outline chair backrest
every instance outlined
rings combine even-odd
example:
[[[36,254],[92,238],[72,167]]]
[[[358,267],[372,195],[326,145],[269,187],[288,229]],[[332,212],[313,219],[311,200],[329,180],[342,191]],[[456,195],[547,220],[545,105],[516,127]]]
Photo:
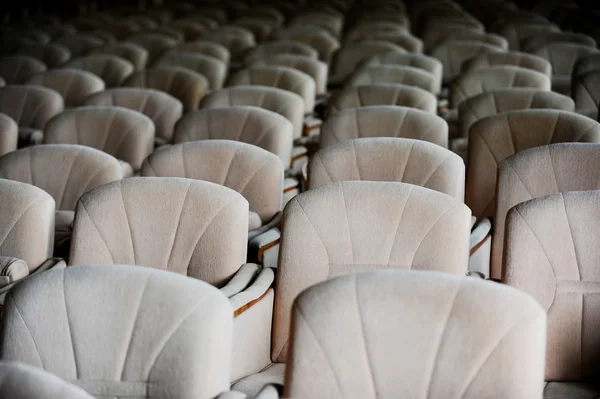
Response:
[[[407,66],[381,65],[383,66],[364,66],[351,75],[346,82],[346,86],[365,86],[377,84],[383,85],[394,84],[400,84],[417,87],[433,93],[437,91],[437,81],[433,75],[421,69]]]
[[[551,34],[560,32],[560,28],[555,25],[546,23],[539,23],[508,23],[500,33],[508,40],[510,50],[518,51],[521,50],[524,43],[528,38],[533,36]]]
[[[503,65],[510,66],[514,66],[522,68],[529,69],[542,73],[550,77],[552,76],[552,68],[550,63],[541,57],[530,54],[515,51],[513,52],[482,54],[476,57],[470,59],[464,62],[461,69],[463,73],[468,73],[476,69]]]
[[[95,148],[111,155],[130,164],[134,171],[139,170],[144,159],[152,152],[154,143],[154,126],[151,120],[141,113],[120,107],[105,107],[87,106],[67,110],[51,120],[47,125],[44,133],[44,144],[77,144]]]
[[[530,296],[512,288],[467,277],[458,277],[444,273],[386,270],[339,277],[313,286],[299,295],[292,312],[292,336],[283,393],[287,397],[370,398],[381,397],[480,398],[492,390],[499,397],[524,399],[542,397],[546,330],[546,314]],[[468,341],[468,349],[462,349]]]
[[[47,67],[44,63],[33,57],[19,54],[18,55],[4,56],[0,58],[0,76],[5,80],[6,84],[22,84],[34,75],[46,71]]]
[[[43,86],[54,90],[60,94],[63,98],[65,107],[76,107],[82,105],[85,98],[92,94],[105,90],[105,84],[103,80],[94,74],[82,70],[70,68],[62,68],[45,71],[30,78],[27,82],[28,85]]]
[[[227,48],[231,55],[231,61],[236,62],[241,62],[249,51],[256,46],[256,42],[252,34],[248,35],[239,35],[231,33],[219,32],[214,30],[206,32],[201,35],[201,40],[204,41],[213,42],[221,45]]]
[[[406,53],[406,50],[399,46],[389,42],[373,40],[365,40],[359,42],[348,44],[339,49],[335,57],[334,68],[333,73],[340,79],[344,79],[351,75],[362,63],[377,54],[392,52]]]
[[[249,51],[245,58],[246,64],[251,64],[255,61],[275,55],[280,55],[284,54],[293,55],[299,55],[314,59],[318,59],[318,51],[306,44],[290,40],[276,40],[268,42],[262,44]]]
[[[227,73],[227,64],[211,56],[199,54],[183,52],[173,50],[164,54],[153,64],[158,67],[179,67],[188,69],[203,75],[208,81],[210,90],[217,90],[223,88]]]
[[[292,150],[294,136],[292,123],[280,114],[260,108],[251,106],[235,106],[226,108],[210,108],[187,114],[178,122],[173,143],[180,143],[204,140],[231,140],[245,143],[262,148],[278,156],[281,160],[286,169],[291,165]]]
[[[598,229],[590,228],[599,218],[600,191],[585,191],[560,193],[521,203],[510,211],[507,218],[506,249],[504,262],[506,283],[533,296],[547,312],[548,324],[545,380],[550,381],[584,381],[597,382],[599,376],[597,360],[599,345],[595,325],[600,309],[596,300],[597,292],[597,283],[600,277],[597,265],[598,253]]]
[[[0,361],[0,396],[7,398],[18,399],[94,399],[87,392],[80,388],[70,384],[56,376],[52,374],[26,364],[17,362],[10,362]]]
[[[552,33],[546,33],[538,35],[530,36],[524,41],[522,47],[525,52],[532,52],[538,49],[554,43],[574,43],[586,45],[592,47],[596,47],[597,45],[595,39],[590,36],[584,34],[572,32],[554,32]]]
[[[432,143],[420,140],[382,137],[383,138],[363,138],[344,141],[319,150],[311,159],[308,168],[308,189],[314,189],[333,182],[355,180],[364,181],[393,181],[413,184],[439,191],[464,201],[465,164],[459,156],[450,151]]]
[[[0,350],[3,360],[23,362],[42,369],[79,386],[94,396],[104,397],[127,396],[133,398],[143,397],[161,399],[178,397],[213,398],[223,391],[228,391],[231,366],[233,314],[229,300],[218,290],[203,282],[159,270],[133,266],[91,265],[50,270],[21,283],[7,294],[2,322]],[[47,313],[53,317],[38,317]]]
[[[416,87],[404,85],[370,85],[366,86],[350,86],[345,88],[332,97],[328,103],[327,114],[330,116],[345,109],[372,106],[380,106],[389,105],[406,107],[425,111],[432,114],[436,114],[437,110],[437,98],[433,93]]]
[[[181,178],[144,177],[125,179],[105,185],[89,192],[80,199],[76,210],[69,261],[69,265],[96,264],[131,264],[162,269],[199,279],[219,287],[228,282],[246,260],[248,223],[248,202],[238,193],[226,187],[204,181]]]
[[[510,88],[508,89],[499,89],[482,93],[463,101],[458,107],[459,123],[459,134],[463,137],[468,137],[468,133],[471,126],[477,121],[486,117],[510,111],[524,109],[554,109],[575,112],[575,103],[571,98],[551,91],[527,88]]]
[[[92,35],[88,34],[77,33],[72,35],[65,35],[53,41],[54,44],[58,44],[67,48],[70,52],[73,58],[82,56],[86,55],[90,52],[95,49],[103,46],[104,44],[103,40],[99,39],[99,38]]]
[[[434,48],[431,55],[441,61],[443,65],[443,82],[447,84],[460,75],[463,62],[469,59],[483,54],[503,52],[502,49],[496,46],[480,42],[455,40],[447,40]]]
[[[214,92],[205,97],[201,104],[201,109],[225,108],[243,106],[252,106],[262,108],[276,113],[283,116],[291,122],[293,127],[294,138],[298,138],[302,135],[304,115],[304,100],[298,95],[288,91],[271,87],[251,86],[240,86],[225,89]]]
[[[474,70],[459,77],[453,82],[450,88],[450,108],[455,109],[464,101],[479,94],[500,89],[517,88],[529,88],[550,91],[551,85],[550,79],[547,75],[528,69],[511,66],[495,66],[493,67],[483,68]]]
[[[289,67],[261,65],[255,65],[242,70],[233,75],[228,82],[228,86],[232,87],[239,86],[255,86],[253,85],[272,87],[288,91],[298,95],[304,100],[304,113],[312,113],[315,105],[316,89],[316,82],[308,75],[295,69]]]
[[[446,148],[448,143],[448,125],[443,119],[428,112],[406,107],[392,106],[371,106],[344,110],[335,114],[326,120],[321,129],[320,142],[321,148],[351,139],[370,137],[396,137],[416,139],[432,142]]]
[[[423,54],[407,53],[403,54],[394,52],[389,52],[375,55],[368,60],[364,65],[371,66],[383,66],[387,65],[392,66],[406,66],[421,69],[433,75],[436,81],[434,94],[440,94],[442,83],[442,76],[443,66],[441,62],[435,58]]]
[[[389,268],[421,270],[434,270],[463,275],[467,270],[471,213],[465,204],[452,197],[426,188],[395,182],[346,182],[333,183],[301,194],[293,198],[285,208],[282,223],[282,236],[276,281],[272,355],[274,361],[285,362],[287,357],[292,305],[298,294],[314,284],[336,276],[377,269]]]
[[[496,188],[498,164],[509,156],[527,149],[555,143],[568,142],[577,142],[600,143],[600,123],[581,115],[570,112],[557,110],[519,110],[487,117],[476,122],[470,129],[467,168],[466,191],[466,202],[477,218],[494,217],[496,210]]]
[[[65,67],[87,71],[101,78],[104,82],[107,88],[117,87],[121,85],[130,75],[134,73],[134,65],[126,59],[115,55],[101,54],[90,54],[90,55],[73,59],[65,65]]]
[[[18,54],[23,54],[38,59],[49,68],[53,68],[61,66],[71,58],[71,54],[69,49],[61,45],[53,43],[47,44],[33,44],[21,47]]]
[[[288,54],[281,54],[279,55],[274,55],[253,61],[253,65],[266,65],[288,67],[295,69],[308,75],[316,82],[316,95],[323,95],[327,93],[328,66],[325,62],[310,58],[305,56]]]
[[[25,261],[31,270],[35,269],[52,256],[54,241],[54,221],[55,203],[51,196],[43,190],[28,184],[4,179],[0,179],[0,195],[2,199],[2,206],[0,210],[0,256],[5,256],[19,258]]]
[[[159,90],[171,95],[181,101],[184,107],[184,111],[187,112],[198,109],[199,104],[202,99],[209,90],[209,83],[206,77],[198,73],[184,68],[176,67],[166,67],[162,66],[137,72],[125,81],[124,86]]]
[[[54,90],[48,88],[36,86],[20,86],[12,85],[0,87],[0,111],[10,117],[21,127],[40,129],[44,129],[45,125],[50,119],[64,110],[64,102],[62,96]]]
[[[166,53],[175,52],[182,52],[198,54],[209,56],[217,59],[227,64],[229,63],[231,56],[230,52],[226,47],[219,44],[207,41],[197,40],[197,41],[182,43],[179,44]]]
[[[10,117],[6,114],[0,113],[0,156],[11,152],[17,150],[18,140],[18,132],[19,128],[15,121]]]
[[[331,63],[334,53],[341,47],[339,41],[327,31],[323,30],[308,28],[310,29],[300,28],[289,28],[275,33],[274,36],[279,39],[286,39],[306,44],[318,51],[320,60],[329,64]]]
[[[405,31],[399,31],[387,33],[383,32],[381,33],[369,33],[357,35],[359,40],[378,40],[390,42],[395,44],[403,48],[410,53],[422,53],[423,49],[423,44],[422,40]]]
[[[54,199],[56,206],[56,210],[63,210],[74,211],[77,201],[85,192],[102,185],[122,178],[122,169],[117,159],[103,152],[90,147],[75,145],[57,144],[28,147],[15,151],[0,158],[0,178],[18,181],[36,186],[49,193]]]
[[[572,96],[575,101],[575,106],[578,111],[596,119],[598,119],[598,106],[600,102],[600,69],[598,69],[573,78],[572,89]]]
[[[522,151],[505,159],[498,165],[497,204],[493,231],[491,272],[493,277],[499,279],[503,278],[502,271],[503,252],[506,227],[506,217],[510,209],[522,202],[560,192],[596,190],[600,189],[600,144],[560,143]]]
[[[588,56],[582,58],[575,64],[572,75],[574,79],[579,76],[595,70],[600,70],[600,54],[595,53]]]
[[[148,63],[151,65],[166,51],[174,47],[178,44],[177,40],[171,37],[158,33],[140,33],[127,38],[127,42],[133,43],[145,48],[148,52]]]
[[[144,161],[141,172],[141,176],[159,177],[180,177],[208,181],[230,188],[240,193],[249,202],[249,211],[257,214],[263,222],[269,222],[277,212],[282,211],[282,201],[284,174],[284,165],[276,155],[261,148],[246,143],[227,140],[204,140],[173,145],[157,150]]]
[[[91,54],[99,54],[114,55],[127,60],[133,64],[136,71],[142,71],[147,65],[149,58],[149,53],[147,49],[138,44],[127,42],[118,42],[116,43],[110,43],[102,47],[92,50]]]

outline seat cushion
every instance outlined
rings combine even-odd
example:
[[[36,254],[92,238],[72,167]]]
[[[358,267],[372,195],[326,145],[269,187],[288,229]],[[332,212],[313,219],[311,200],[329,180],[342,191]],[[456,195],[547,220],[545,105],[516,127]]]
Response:
[[[254,399],[266,384],[274,384],[283,385],[285,373],[285,363],[272,363],[272,364],[259,373],[246,377],[234,383],[231,389],[246,394],[248,399]]]
[[[600,385],[593,385],[584,383],[570,382],[548,382],[545,387],[544,392],[544,399],[595,399],[600,398]]]

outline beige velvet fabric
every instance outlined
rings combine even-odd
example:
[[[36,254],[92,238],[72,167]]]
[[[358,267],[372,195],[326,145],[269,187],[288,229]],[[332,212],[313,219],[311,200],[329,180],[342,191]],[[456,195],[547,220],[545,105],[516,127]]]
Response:
[[[389,84],[387,85],[350,86],[343,89],[332,97],[328,103],[327,114],[330,116],[345,109],[372,106],[382,106],[386,105],[406,107],[425,111],[429,113],[436,114],[437,108],[437,98],[433,93],[413,86]]]
[[[201,35],[201,40],[204,41],[213,42],[224,46],[231,53],[231,61],[236,62],[241,62],[245,57],[248,51],[256,46],[256,42],[252,34],[248,35],[238,35],[230,33],[220,32],[213,30],[205,33]]]
[[[0,113],[0,156],[11,152],[17,150],[19,128],[15,121],[7,115]]]
[[[203,75],[208,81],[210,90],[217,90],[223,87],[227,73],[227,64],[213,57],[199,54],[190,53],[175,51],[170,51],[160,57],[154,65],[156,66],[179,67],[188,69]]]
[[[67,48],[70,52],[72,58],[80,57],[81,56],[86,55],[90,52],[95,49],[103,46],[104,42],[100,39],[92,35],[88,34],[77,33],[73,35],[65,35],[53,41],[54,44],[58,44]]]
[[[279,66],[255,65],[240,71],[232,76],[228,83],[228,87],[243,86],[263,86],[272,87],[288,91],[298,95],[304,100],[304,114],[312,113],[315,105],[316,87],[316,82],[308,75],[293,68]]]
[[[523,43],[522,47],[524,51],[532,52],[538,49],[554,43],[575,43],[595,47],[597,46],[595,39],[587,35],[573,32],[555,32],[551,33],[546,33],[539,35],[529,36]]]
[[[68,61],[71,57],[70,49],[58,44],[51,43],[47,44],[31,44],[23,47],[19,50],[19,54],[30,56],[39,60],[49,68],[54,68],[62,65]]]
[[[577,142],[600,143],[600,124],[592,119],[570,112],[554,110],[519,110],[488,117],[476,122],[469,131],[469,141],[466,188],[466,202],[478,219],[486,217],[493,217],[496,210],[496,188],[498,164],[507,157],[521,151],[531,148],[555,143],[568,142]]]
[[[246,260],[248,221],[248,202],[238,193],[226,187],[204,181],[181,178],[144,177],[126,179],[106,185],[91,191],[82,197],[78,204],[74,224],[69,265],[93,264],[131,264],[162,269],[196,278],[220,287],[227,283]]]
[[[253,106],[277,113],[290,121],[293,127],[294,138],[298,138],[302,136],[304,116],[304,100],[298,95],[288,91],[272,87],[250,86],[240,86],[221,90],[212,93],[205,97],[201,104],[201,109],[206,109],[225,108],[243,106]]]
[[[278,156],[263,149],[250,144],[228,140],[203,140],[174,145],[159,149],[149,156],[144,162],[140,176],[172,177],[180,177],[208,181],[230,188],[240,193],[249,203],[249,209],[260,216],[259,222],[268,222],[278,212],[282,210],[282,199],[284,175],[284,166]]]
[[[484,31],[472,27],[446,22],[447,23],[432,24],[426,29],[422,33],[420,36],[424,43],[424,51],[429,54],[436,47],[447,40],[463,40],[464,37],[471,38],[469,41],[481,42],[481,36],[485,35]],[[474,40],[472,36],[477,34],[479,34],[479,38]]]
[[[474,70],[459,77],[453,82],[450,88],[450,108],[455,109],[464,101],[479,94],[499,89],[514,88],[529,88],[550,91],[551,85],[550,78],[546,75],[539,72],[523,68],[511,66],[493,66]]]
[[[140,71],[146,68],[149,58],[149,52],[145,48],[138,44],[126,42],[117,42],[115,43],[111,43],[99,48],[93,50],[92,54],[99,54],[114,55],[126,59],[134,65],[135,71]]]
[[[494,226],[492,256],[492,274],[494,278],[502,279],[502,260],[504,244],[506,216],[510,209],[519,203],[540,197],[561,192],[595,190],[600,189],[600,144],[565,143],[533,148],[516,154],[505,159],[498,165],[497,203]]]
[[[180,43],[167,53],[174,51],[198,54],[209,56],[217,59],[227,64],[229,63],[231,56],[230,52],[226,47],[219,44],[207,41],[198,40],[192,42]]]
[[[184,111],[187,112],[198,109],[199,104],[202,99],[209,90],[209,83],[207,78],[202,75],[188,69],[177,67],[169,67],[161,66],[133,74],[124,84],[124,86],[159,90],[171,95],[181,101],[184,107]]]
[[[310,58],[305,56],[289,54],[278,54],[253,61],[253,64],[289,67],[300,71],[312,77],[316,84],[316,95],[322,95],[327,93],[328,66],[325,62]]]
[[[169,142],[173,140],[175,125],[183,114],[183,104],[176,98],[162,91],[150,89],[130,88],[114,88],[92,95],[85,100],[84,105],[92,106],[113,107],[115,106],[127,108],[142,113],[151,119],[155,126],[157,137]]]
[[[595,70],[573,78],[572,89],[572,96],[574,99],[577,110],[582,113],[595,119],[598,119],[598,105],[600,102],[600,70]]]
[[[461,398],[479,399],[484,397],[525,399],[542,398],[544,364],[546,314],[533,298],[512,288],[471,278],[454,276],[442,273],[387,270],[339,277],[309,288],[298,297],[292,313],[292,336],[284,386],[284,396],[300,398],[411,398],[426,397],[434,399]]]
[[[78,69],[90,72],[99,77],[103,80],[107,88],[120,86],[134,71],[134,65],[130,62],[123,58],[115,55],[99,54],[93,54],[86,56],[73,59],[64,66],[68,68]]]
[[[600,69],[600,53],[593,53],[592,55],[586,56],[582,58],[576,63],[574,67],[572,76],[575,78],[581,75],[583,75],[589,72]]]
[[[267,58],[274,55],[281,55],[283,54],[304,56],[313,59],[318,59],[318,54],[317,50],[306,44],[289,40],[274,40],[276,41],[271,41],[261,44],[248,52],[245,58],[245,62],[250,64],[257,60]]]
[[[321,128],[320,143],[321,148],[351,139],[370,137],[401,137],[428,141],[447,148],[448,138],[448,125],[442,118],[427,112],[406,107],[390,106],[371,106],[349,109],[339,112],[328,118]]]
[[[0,158],[0,178],[18,181],[36,186],[49,193],[55,201],[57,210],[63,210],[74,211],[78,199],[86,192],[94,188],[113,181],[121,179],[121,168],[117,159],[101,151],[88,147],[77,145],[57,144],[30,147],[18,150]]]
[[[561,32],[559,28],[555,25],[544,23],[508,23],[500,33],[508,40],[510,50],[519,51],[524,43],[529,37],[549,34]]]
[[[0,76],[5,80],[6,84],[22,84],[28,80],[33,75],[44,72],[47,68],[44,63],[33,57],[19,54],[20,55],[16,55],[0,57]]]
[[[69,68],[62,68],[50,70],[34,76],[27,81],[27,85],[43,86],[54,90],[60,94],[63,98],[65,107],[76,107],[82,105],[85,98],[95,93],[105,89],[105,84],[103,80],[94,74],[81,70]]]
[[[351,75],[362,63],[377,54],[392,52],[406,53],[405,49],[395,44],[383,41],[373,40],[365,40],[359,42],[348,44],[339,49],[336,54],[334,63],[335,67],[333,73],[340,79],[344,79]]]
[[[139,398],[213,398],[223,391],[228,390],[231,366],[233,311],[228,299],[217,289],[203,282],[163,271],[133,266],[94,265],[54,269],[27,280],[11,290],[6,299],[3,318],[1,353],[3,360],[22,362],[45,370],[85,390],[96,398],[105,399],[118,397]]]
[[[48,123],[45,130],[44,144],[77,144],[95,148],[105,152],[120,160],[127,162],[135,170],[139,170],[143,160],[153,151],[154,137],[154,126],[151,120],[141,113],[120,107],[104,107],[86,106],[65,111]]]
[[[64,107],[63,97],[57,92],[47,88],[35,86],[21,86],[12,85],[0,87],[0,111],[13,119],[20,127],[37,129],[42,130],[50,119],[63,111]]]
[[[301,29],[287,28],[287,29],[274,33],[274,38],[291,40],[309,45],[317,51],[319,55],[319,59],[329,65],[331,62],[336,51],[339,49],[340,45],[339,41],[330,33],[324,30],[314,29]]]
[[[454,79],[460,75],[462,66],[464,61],[482,54],[496,53],[504,51],[496,46],[480,42],[455,40],[448,40],[435,47],[432,51],[431,55],[441,61],[443,65],[443,80],[444,84],[448,84]]]
[[[2,200],[2,206],[0,210],[0,256],[8,256],[23,259],[32,271],[52,256],[52,252],[54,236],[54,219],[55,203],[51,196],[43,190],[28,184],[4,179],[0,179],[0,196]]]
[[[506,230],[505,273],[505,282],[533,296],[548,313],[548,329],[546,363],[546,381],[569,382],[599,381],[598,356],[600,348],[597,330],[600,308],[597,298],[596,288],[599,277],[596,259],[598,233],[591,222],[599,218],[600,191],[585,191],[560,193],[532,200],[518,205],[508,213]]]
[[[286,362],[288,355],[288,345],[292,304],[299,293],[310,286],[335,276],[370,270],[395,268],[425,270],[435,270],[464,275],[467,269],[471,215],[469,209],[460,201],[447,195],[421,187],[408,184],[392,182],[346,182],[333,183],[301,194],[293,198],[285,208],[282,224],[282,238],[276,280],[272,359],[277,362]]]
[[[144,48],[148,51],[148,64],[152,65],[164,52],[174,47],[178,44],[177,40],[163,34],[157,33],[140,33],[126,39],[127,41],[138,45]]]
[[[178,122],[174,139],[175,143],[189,142],[203,140],[231,140],[245,143],[262,148],[278,156],[281,160],[286,169],[291,165],[292,150],[294,136],[293,127],[290,121],[278,114],[261,108],[248,106],[234,106],[227,108],[218,108],[206,109],[187,114]]]
[[[13,362],[0,362],[0,396],[13,399],[92,399],[94,398],[82,389],[68,383],[54,375],[46,372],[41,369],[30,366],[23,363]]]
[[[410,53],[422,53],[423,49],[423,44],[422,40],[405,31],[396,31],[398,32],[383,33],[366,33],[358,35],[357,40],[373,40],[386,41],[397,45],[403,48]]]
[[[435,87],[434,94],[438,94],[441,90],[443,66],[440,61],[432,57],[422,54],[389,52],[387,53],[378,54],[370,58],[365,64],[369,66],[381,66],[385,65],[396,66],[406,66],[421,69],[428,72],[434,76],[436,82]]]
[[[452,152],[434,144],[425,141],[401,138],[383,138],[362,138],[345,141],[327,147],[319,151],[312,157],[308,167],[308,189],[314,189],[333,182],[355,180],[364,181],[392,181],[408,183],[439,191],[464,201],[465,165],[461,158]]]
[[[471,126],[477,121],[486,117],[509,111],[524,109],[554,109],[575,112],[575,103],[571,98],[554,92],[528,88],[510,88],[508,89],[499,89],[482,93],[463,101],[458,107],[459,129],[459,133],[461,137],[468,137],[468,133]]]
[[[554,43],[538,49],[533,53],[549,61],[552,66],[552,89],[563,94],[569,95],[571,88],[571,77],[576,63],[587,56],[600,53],[598,49],[584,45],[569,43]]]
[[[430,92],[434,93],[438,91],[437,81],[433,75],[419,68],[404,66],[387,65],[375,66],[370,66],[366,65],[359,69],[348,78],[345,84],[347,86],[358,86],[398,84],[417,87]]]
[[[493,53],[480,55],[464,62],[462,68],[462,73],[467,73],[476,69],[502,65],[513,66],[529,69],[542,73],[550,77],[552,76],[552,68],[550,63],[541,57],[530,54],[514,51],[516,52]]]

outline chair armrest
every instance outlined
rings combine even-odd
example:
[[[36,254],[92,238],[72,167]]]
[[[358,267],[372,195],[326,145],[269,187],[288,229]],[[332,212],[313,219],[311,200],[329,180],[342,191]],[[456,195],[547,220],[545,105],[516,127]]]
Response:
[[[249,251],[251,254],[255,254],[256,259],[259,263],[264,265],[264,256],[266,251],[273,248],[278,245],[279,245],[281,233],[279,227],[275,227],[255,237],[249,241]]]
[[[218,395],[215,399],[246,399],[247,395],[243,393],[235,391],[225,391]]]
[[[258,273],[261,268],[259,265],[252,263],[247,263],[242,266],[234,276],[225,286],[220,289],[223,294],[230,298],[235,295],[241,292],[249,286],[251,282],[255,277]]]
[[[303,132],[303,136],[309,136],[318,135],[320,132],[320,128],[323,123],[324,122],[320,119],[315,117],[309,116],[311,117],[306,117],[304,120]]]
[[[262,389],[257,395],[254,399],[279,399],[280,397],[280,393],[278,389],[274,385],[270,384],[262,388]]]
[[[492,239],[490,232],[491,230],[491,224],[490,220],[486,218],[478,222],[472,230],[470,240],[470,244],[469,271],[478,273],[484,278],[486,279],[490,277],[491,243]]]
[[[41,265],[36,269],[30,272],[30,274],[17,281],[11,283],[5,286],[0,289],[0,303],[3,303],[5,294],[13,287],[17,284],[31,277],[48,270],[55,268],[66,268],[66,262],[61,258],[49,258]]]
[[[280,227],[282,216],[282,212],[280,211],[275,214],[270,221],[258,228],[248,232],[248,242],[252,241],[256,237],[276,227]]]
[[[475,224],[472,230],[470,238],[470,252],[471,256],[474,253],[483,245],[490,235],[491,229],[491,222],[487,217]]]
[[[270,268],[263,268],[260,272],[258,276],[248,288],[230,298],[230,301],[234,310],[234,317],[238,316],[260,301],[268,292],[274,281],[274,271]]]

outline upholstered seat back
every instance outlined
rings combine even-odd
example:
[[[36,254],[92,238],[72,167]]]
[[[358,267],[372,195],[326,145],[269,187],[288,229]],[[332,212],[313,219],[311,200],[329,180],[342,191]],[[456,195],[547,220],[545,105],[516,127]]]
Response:
[[[415,397],[479,399],[492,393],[496,397],[522,399],[542,397],[546,318],[543,310],[531,297],[517,290],[497,284],[442,273],[388,270],[336,278],[309,288],[298,297],[293,310],[291,352],[287,363],[284,390],[285,397],[314,398],[370,398]]]
[[[43,86],[54,90],[60,94],[64,100],[65,107],[76,107],[82,105],[86,97],[92,94],[105,90],[105,83],[101,78],[92,73],[77,69],[69,68],[61,68],[47,71],[34,76],[27,81],[27,85]]]
[[[5,56],[0,58],[0,76],[5,80],[6,84],[22,84],[28,80],[33,75],[46,71],[47,67],[44,63],[33,57],[25,55],[14,55],[10,56]]]
[[[304,56],[289,54],[278,54],[253,61],[253,64],[289,67],[300,71],[312,77],[316,84],[316,94],[318,95],[327,94],[328,65],[321,61]]]
[[[213,398],[223,391],[228,391],[231,365],[233,312],[229,300],[218,290],[205,283],[172,273],[136,266],[93,265],[63,268],[45,272],[18,285],[8,295],[4,306],[1,352],[2,360],[19,361],[45,370],[83,389],[95,397],[105,399],[117,397],[140,398]]]
[[[334,69],[334,74],[340,78],[338,79],[344,79],[351,75],[363,62],[375,55],[380,53],[395,52],[406,53],[406,50],[399,46],[388,42],[375,40],[365,40],[359,42],[348,44],[339,49],[335,56]]]
[[[317,283],[336,276],[359,272],[389,268],[444,271],[450,273],[463,274],[467,271],[469,238],[471,221],[470,211],[462,202],[445,194],[421,187],[408,184],[391,182],[345,182],[333,183],[298,195],[289,202],[284,211],[282,237],[277,275],[273,335],[272,360],[285,363],[287,357],[292,303],[300,292]]]
[[[448,40],[436,46],[431,55],[441,61],[443,65],[443,80],[445,84],[449,84],[454,79],[459,76],[463,62],[471,58],[484,54],[502,52],[503,50],[497,46],[475,41]]]
[[[347,86],[363,86],[380,84],[384,85],[393,84],[400,84],[417,87],[433,93],[437,91],[437,83],[435,77],[428,72],[418,68],[406,66],[383,65],[381,66],[365,66],[361,68],[349,77],[346,83]]]
[[[248,202],[238,193],[228,188],[209,182],[182,178],[145,177],[126,179],[103,186],[89,192],[81,198],[77,206],[69,261],[70,265],[95,264],[128,264],[153,267],[174,272],[203,280],[217,286],[224,286],[246,260],[248,221]]]
[[[18,126],[14,120],[6,114],[0,113],[0,156],[15,150],[17,149],[18,139]]]
[[[314,59],[318,59],[318,51],[306,44],[289,40],[277,40],[275,41],[271,41],[260,45],[250,51],[245,58],[246,63],[249,63],[275,55],[287,54],[290,55],[299,55]]]
[[[230,52],[226,47],[219,44],[207,41],[198,40],[191,42],[181,43],[166,53],[165,55],[174,52],[183,52],[204,55],[215,58],[227,64],[229,63],[231,56]]]
[[[33,128],[42,130],[51,118],[63,111],[64,105],[62,96],[54,90],[42,87],[34,86],[11,86],[0,87],[0,111],[10,117],[21,127]]]
[[[148,52],[148,63],[151,64],[155,61],[166,51],[174,47],[178,44],[177,40],[164,34],[154,33],[141,33],[128,38],[127,37],[127,42],[133,43],[145,48]]]
[[[134,65],[126,59],[115,55],[99,54],[94,54],[74,59],[67,63],[65,67],[78,69],[90,72],[99,77],[103,80],[108,88],[120,86],[134,71]]]
[[[576,77],[574,79],[572,85],[572,95],[574,99],[577,110],[595,119],[598,119],[598,105],[600,102],[600,70],[595,70]]]
[[[127,60],[133,64],[136,71],[141,71],[146,67],[149,57],[149,53],[147,49],[138,44],[127,42],[117,42],[115,43],[110,43],[102,47],[93,50],[90,54],[96,54],[115,55]]]
[[[398,137],[425,140],[447,148],[448,136],[448,124],[441,118],[424,111],[406,107],[390,106],[371,106],[344,110],[327,119],[321,128],[320,144],[321,148],[351,139],[370,137]]]
[[[169,51],[158,59],[154,66],[160,66],[179,67],[189,69],[203,75],[208,81],[210,90],[217,90],[222,88],[227,74],[227,64],[224,62],[209,56],[184,52],[173,51]]]
[[[70,49],[58,44],[50,43],[48,44],[31,44],[23,47],[19,50],[19,54],[23,54],[38,59],[49,68],[57,67],[67,62],[71,57]]]
[[[550,63],[541,57],[525,53],[513,51],[515,52],[494,53],[482,54],[466,61],[461,68],[464,74],[477,69],[503,65],[510,66],[514,66],[522,68],[529,69],[542,73],[550,77],[552,76],[552,68]]]
[[[440,61],[432,57],[423,54],[390,52],[386,53],[378,54],[370,58],[365,64],[371,66],[382,66],[386,65],[395,66],[406,66],[421,69],[428,72],[434,76],[436,82],[434,94],[438,94],[441,89],[443,67]]]

